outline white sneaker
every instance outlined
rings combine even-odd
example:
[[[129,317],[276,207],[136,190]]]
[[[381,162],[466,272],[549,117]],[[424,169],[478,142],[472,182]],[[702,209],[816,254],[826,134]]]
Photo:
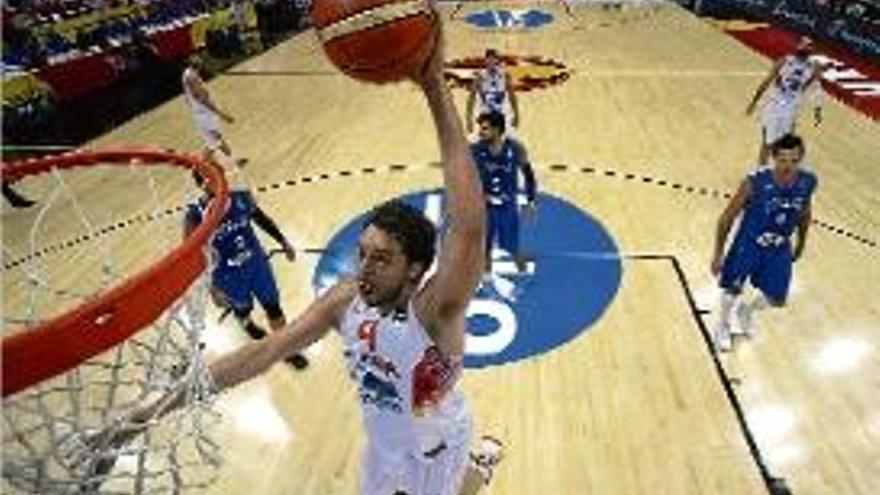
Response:
[[[739,333],[741,334],[746,338],[750,339],[754,337],[753,316],[753,312],[747,304],[740,304],[735,311],[739,326]]]
[[[719,322],[715,328],[713,338],[715,347],[717,352],[728,352],[732,350],[732,337],[729,323],[723,322]]]
[[[471,454],[471,459],[473,467],[479,472],[483,479],[485,484],[488,484],[493,476],[494,470],[502,460],[504,455],[504,447],[501,441],[494,437],[485,435],[480,438],[475,450]]]

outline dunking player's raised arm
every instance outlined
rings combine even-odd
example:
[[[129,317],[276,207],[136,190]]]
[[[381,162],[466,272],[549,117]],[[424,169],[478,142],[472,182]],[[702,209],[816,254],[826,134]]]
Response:
[[[459,116],[444,78],[442,64],[443,49],[437,49],[428,65],[417,81],[423,90],[431,111],[439,141],[447,203],[448,230],[442,245],[436,272],[419,297],[418,308],[423,321],[437,344],[447,355],[462,355],[464,350],[463,318],[467,307],[479,282],[483,270],[486,214],[480,181],[466,141]]]

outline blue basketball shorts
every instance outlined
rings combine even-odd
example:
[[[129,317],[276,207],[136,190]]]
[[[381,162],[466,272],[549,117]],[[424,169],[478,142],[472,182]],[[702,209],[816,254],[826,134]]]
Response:
[[[720,287],[737,294],[741,292],[747,280],[758,289],[773,303],[780,304],[786,302],[792,275],[793,257],[789,242],[777,247],[762,247],[750,242],[744,242],[733,245],[724,260],[721,273]]]
[[[237,314],[247,314],[253,309],[253,296],[257,299],[263,307],[279,305],[280,297],[275,278],[268,260],[264,253],[260,253],[239,266],[223,266],[223,259],[214,270],[212,280],[213,285],[225,294],[228,302]]]
[[[496,244],[513,255],[519,254],[519,241],[520,231],[518,206],[514,203],[505,203],[500,205],[487,205],[488,226],[487,231],[487,240],[486,245],[488,252]]]

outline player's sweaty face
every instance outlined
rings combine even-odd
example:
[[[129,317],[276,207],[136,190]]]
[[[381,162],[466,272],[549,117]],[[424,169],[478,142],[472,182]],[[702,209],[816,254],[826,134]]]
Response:
[[[361,234],[358,252],[358,286],[361,297],[369,305],[380,305],[393,302],[399,295],[407,279],[408,262],[398,242],[380,229],[371,225]]]

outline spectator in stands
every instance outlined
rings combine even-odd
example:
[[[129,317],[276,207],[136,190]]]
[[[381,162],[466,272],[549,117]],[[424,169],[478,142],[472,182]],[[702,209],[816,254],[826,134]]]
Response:
[[[247,31],[247,13],[249,4],[249,0],[232,0],[232,20],[240,33]]]

